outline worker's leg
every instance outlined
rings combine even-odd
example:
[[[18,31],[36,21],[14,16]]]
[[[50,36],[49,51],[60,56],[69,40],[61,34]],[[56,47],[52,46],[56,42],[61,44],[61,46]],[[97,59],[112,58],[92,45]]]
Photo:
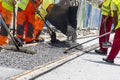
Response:
[[[7,44],[8,42],[8,33],[4,27],[5,26],[1,25],[0,32],[0,45]],[[4,8],[2,8],[2,16],[7,26],[9,27],[12,19],[12,12],[7,10]]]
[[[35,23],[34,27],[35,25],[34,32],[34,37],[35,41],[39,42],[44,41],[44,39],[39,37],[41,33],[42,29],[43,31],[44,21],[42,20],[38,17],[36,17]]]
[[[25,14],[27,18],[28,26],[28,31],[26,32],[27,34],[25,36],[25,41],[26,43],[30,43],[33,42],[33,33],[34,29],[35,15],[35,9],[31,2],[32,1],[29,1],[25,11]]]
[[[24,38],[24,29],[26,22],[25,11],[21,10],[19,9],[21,8],[18,8],[17,17],[17,29],[16,36],[22,40],[23,42]]]
[[[120,48],[120,28],[115,31],[115,35],[112,47],[110,52],[107,58],[109,60],[115,61],[114,60],[114,59],[119,52]]]

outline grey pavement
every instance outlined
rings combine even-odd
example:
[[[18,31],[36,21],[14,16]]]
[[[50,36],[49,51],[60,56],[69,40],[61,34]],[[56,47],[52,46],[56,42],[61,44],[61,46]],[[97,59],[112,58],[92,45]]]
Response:
[[[92,52],[87,53],[82,56],[79,57],[59,67],[55,69],[50,72],[36,78],[35,80],[120,80],[119,76],[120,74],[120,69],[119,71],[120,67],[120,56],[119,54],[115,60],[115,64],[107,64],[103,61],[102,60],[103,57],[107,57],[106,56],[96,55],[93,50]],[[23,72],[25,71],[23,70],[18,69],[14,69],[7,67],[0,67],[0,80],[6,80],[10,77],[14,76]],[[88,46],[98,42],[98,39],[95,40],[88,43],[84,44],[84,46]],[[93,38],[92,36],[91,38],[78,40],[79,43],[81,43],[90,39]],[[113,39],[113,34],[112,37]],[[110,47],[109,50],[110,52]]]
[[[0,67],[0,80],[6,80],[10,77],[17,75],[24,71],[25,70],[16,69],[5,67]]]
[[[93,51],[92,51],[81,56],[61,66],[53,70],[52,71],[45,74],[36,78],[35,80],[44,80],[42,79],[47,80],[120,80],[119,76],[120,74],[120,53],[115,60],[115,63],[114,64],[110,64],[103,61],[102,58],[105,58],[106,56],[96,54],[93,49]],[[94,43],[98,42],[98,39],[89,43],[86,44],[89,45],[90,45]],[[109,54],[111,48],[109,48],[108,51]],[[114,36],[115,35],[112,35],[112,39]]]
[[[58,68],[57,68],[50,72],[44,75],[40,76],[34,80],[120,80],[119,76],[120,74],[120,57],[119,59],[120,54],[118,57],[117,59],[116,57],[115,64],[109,64],[103,61],[102,60],[103,57],[107,57],[105,56],[97,55],[93,52],[86,54],[71,61],[65,64]]]

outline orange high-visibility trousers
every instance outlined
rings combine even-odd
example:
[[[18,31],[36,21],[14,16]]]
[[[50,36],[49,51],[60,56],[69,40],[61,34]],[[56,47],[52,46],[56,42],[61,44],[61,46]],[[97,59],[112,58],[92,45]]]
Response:
[[[40,17],[36,17],[34,27],[35,25],[34,32],[34,38],[36,38],[36,37],[38,33],[38,32],[43,30],[44,22],[41,18],[40,20]]]
[[[40,34],[38,33],[43,30],[44,22],[45,21],[41,19],[40,16],[35,16],[35,21],[34,28],[35,26],[34,31],[34,39],[37,39]],[[53,6],[53,4],[49,4],[49,5],[46,10],[47,12],[48,13],[49,13]],[[46,16],[45,14],[44,18]]]
[[[18,10],[21,8],[18,8],[17,17],[17,32],[16,36],[21,39],[24,39],[26,43],[27,42],[32,42],[33,40],[33,33],[34,27],[35,15],[35,11],[34,7],[30,1],[29,1],[27,6],[25,10]],[[29,30],[25,30],[25,28],[26,26],[28,29]],[[24,32],[24,30],[26,34],[25,36]],[[25,25],[27,24],[28,26]]]
[[[35,8],[33,7],[39,7],[37,6],[39,5],[43,2],[41,1],[43,0],[39,1],[40,0],[36,1],[35,6],[33,6],[32,2],[30,1],[29,1],[27,6],[25,10],[19,10],[19,6],[18,9],[17,17],[18,15],[17,20],[17,32],[16,36],[21,39],[25,40],[25,42],[32,42],[33,40],[33,33],[34,29],[35,15]]]
[[[12,12],[2,7],[2,13],[1,11],[2,15],[2,16],[4,20],[8,27],[10,26],[12,19]],[[7,44],[8,43],[7,39],[8,41],[8,34],[6,30],[3,26],[2,24],[0,27],[0,45]]]

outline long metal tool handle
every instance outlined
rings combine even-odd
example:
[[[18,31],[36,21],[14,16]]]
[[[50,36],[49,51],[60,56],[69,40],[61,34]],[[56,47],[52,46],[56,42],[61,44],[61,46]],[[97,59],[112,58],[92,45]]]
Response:
[[[5,23],[1,15],[0,14],[0,18],[3,24],[4,29],[5,28],[13,42],[17,49],[18,50],[20,50],[18,44],[17,43],[10,32],[9,29]]]
[[[104,33],[108,32],[106,30],[106,23],[105,21],[103,28],[104,26]],[[105,38],[106,42],[108,41],[107,36],[106,34]]]
[[[42,19],[47,27],[50,35],[52,35],[51,31],[52,32],[53,32],[51,28],[49,27],[47,23],[43,17],[40,13],[41,12],[37,13]]]
[[[71,47],[65,50],[64,53],[68,53],[66,52],[72,49],[82,45],[89,42],[99,38],[107,35],[112,33],[112,31],[111,31],[109,32],[108,32],[104,34],[101,35],[89,40],[77,45]]]
[[[15,24],[15,15],[16,17],[15,12],[15,5],[13,3],[13,37],[15,34],[15,29],[16,31]]]
[[[34,2],[31,0],[29,1],[31,1],[34,8],[39,16],[41,17],[48,29],[49,34],[52,35],[53,30],[52,32],[52,30],[48,25],[46,21],[42,15],[41,15],[39,10],[35,7]]]

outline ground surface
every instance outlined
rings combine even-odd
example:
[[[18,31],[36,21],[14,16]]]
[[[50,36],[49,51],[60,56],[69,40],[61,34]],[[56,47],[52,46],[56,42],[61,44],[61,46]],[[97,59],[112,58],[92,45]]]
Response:
[[[120,80],[119,76],[120,74],[120,70],[119,72],[120,66],[120,60],[119,56],[116,60],[115,64],[108,64],[102,61],[102,58],[105,57],[107,56],[105,56],[97,55],[91,52],[91,53],[86,54],[71,61],[56,69],[50,72],[35,79],[36,80],[43,80],[41,79],[48,80]]]
[[[2,76],[0,76],[0,80],[5,80],[12,76],[16,75],[22,72],[32,69],[36,67],[44,64],[49,62],[50,61],[55,60],[63,56],[68,55],[63,53],[64,49],[77,44],[76,43],[74,44],[72,42],[72,44],[65,41],[63,41],[63,42],[55,44],[47,43],[40,43],[25,48],[37,51],[37,53],[33,55],[29,54],[27,54],[19,52],[10,51],[6,50],[2,50],[0,53],[0,66],[1,66],[0,70],[0,74],[2,74]],[[68,64],[65,64],[65,66],[61,66],[60,68],[54,70],[48,74],[42,76],[38,78],[35,79],[38,80],[42,80],[40,79],[49,80],[62,80],[60,79],[67,80],[79,80],[80,77],[83,80],[95,80],[102,80],[102,78],[98,79],[95,77],[102,77],[98,75],[99,76],[94,77],[95,76],[93,75],[102,73],[102,71],[99,73],[100,68],[101,69],[105,70],[108,69],[104,67],[107,65],[103,63],[101,59],[103,56],[93,54],[89,53],[91,54],[86,54],[84,55],[80,58],[73,60],[73,62],[69,62]],[[80,38],[76,41],[79,43],[81,43],[83,42],[91,39],[95,37],[91,37],[89,38]],[[89,43],[84,44],[83,46],[89,46],[93,44],[94,43],[98,43],[98,39],[93,41],[92,41]],[[115,72],[117,71],[112,70],[108,70],[112,73],[112,71]],[[119,63],[117,63],[117,68],[119,68]],[[88,32],[86,33],[83,34],[86,35],[90,33]],[[106,71],[106,75],[108,74],[112,75]],[[84,76],[86,76],[87,74],[88,78]],[[89,78],[92,76],[93,78]],[[113,80],[112,78],[109,80]],[[74,51],[73,49],[71,52]],[[73,76],[71,75],[72,73],[73,75]],[[91,74],[91,76],[88,75]],[[74,76],[75,74],[76,76],[76,77]],[[116,74],[115,78],[117,76]],[[84,77],[81,77],[82,75]],[[117,73],[119,73],[118,71]],[[61,77],[61,73],[62,75]],[[78,76],[79,74],[80,76]],[[113,75],[112,77],[114,77]],[[47,37],[46,38],[47,40]],[[72,64],[73,63],[75,64]],[[79,67],[81,68],[78,68]],[[77,71],[74,71],[75,70]],[[60,71],[62,72],[59,72]],[[93,73],[94,72],[96,73]],[[7,74],[4,74],[5,73]],[[53,75],[54,74],[56,75]],[[63,76],[64,75],[66,76]]]
[[[114,64],[110,64],[103,61],[102,58],[103,58],[107,57],[103,55],[99,55],[94,52],[94,50],[92,51],[88,52],[90,53],[85,53],[85,54],[67,63],[59,67],[44,75],[38,77],[34,80],[42,80],[40,79],[49,80],[120,80],[119,76],[120,74],[120,70],[119,72],[120,66],[120,56],[119,54],[115,60],[115,63]],[[85,46],[90,45],[94,43],[97,43],[98,42],[98,38],[97,40],[95,40],[91,42],[84,45]],[[109,52],[111,48],[109,48],[108,50],[108,54]],[[113,39],[114,34],[113,36],[112,34],[111,38]]]

